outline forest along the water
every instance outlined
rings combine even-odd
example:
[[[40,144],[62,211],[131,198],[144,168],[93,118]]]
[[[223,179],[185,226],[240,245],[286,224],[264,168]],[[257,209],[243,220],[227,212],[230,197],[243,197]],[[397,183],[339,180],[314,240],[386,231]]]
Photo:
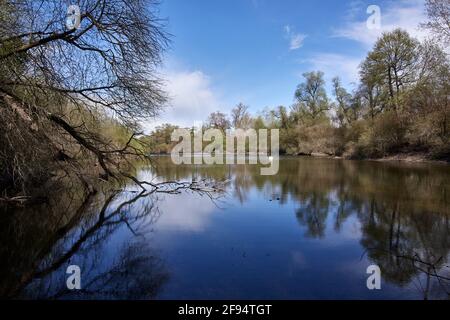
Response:
[[[0,296],[14,298],[84,298],[132,299],[139,298],[316,298],[383,298],[446,299],[450,291],[449,252],[450,248],[449,197],[450,174],[446,165],[418,164],[402,164],[307,158],[282,158],[278,176],[260,176],[257,166],[244,165],[174,166],[168,157],[160,157],[153,168],[142,166],[137,175],[143,177],[157,176],[163,180],[229,180],[224,193],[214,198],[182,189],[178,194],[148,194],[131,185],[123,191],[106,192],[86,198],[81,190],[58,190],[52,202],[29,208],[1,211],[1,279]],[[369,264],[378,264],[382,270],[382,289],[375,293],[365,287],[366,269]],[[66,268],[73,263],[83,269],[83,290],[69,291],[66,286]]]
[[[43,1],[25,0],[21,1],[0,1],[0,185],[1,271],[0,296],[8,298],[66,298],[75,297],[136,298],[234,298],[282,298],[373,297],[364,285],[366,261],[381,265],[385,289],[372,295],[390,298],[448,298],[448,257],[449,241],[448,164],[389,164],[319,159],[282,159],[279,175],[265,177],[255,174],[256,166],[175,166],[166,158],[152,158],[148,154],[170,152],[172,124],[145,135],[141,126],[163,112],[169,98],[158,72],[170,41],[156,1],[82,0],[78,25],[67,25],[67,0]],[[293,91],[294,105],[274,107],[253,117],[243,103],[232,110],[232,120],[221,112],[212,113],[204,126],[222,130],[256,128],[280,129],[280,152],[290,155],[309,155],[317,153],[348,158],[380,158],[400,155],[445,161],[449,159],[450,84],[448,12],[442,1],[427,1],[426,8],[427,20],[417,27],[427,29],[432,37],[421,42],[400,28],[382,34],[359,67],[359,81],[353,93],[344,87],[338,77],[333,79],[333,94],[327,94],[324,73],[311,70]],[[65,268],[73,262],[83,268],[83,289],[75,293],[67,291]]]

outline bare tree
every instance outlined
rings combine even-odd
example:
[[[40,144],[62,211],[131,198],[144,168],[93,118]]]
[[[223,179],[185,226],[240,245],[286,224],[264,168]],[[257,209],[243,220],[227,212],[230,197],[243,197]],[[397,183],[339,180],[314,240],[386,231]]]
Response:
[[[248,106],[244,105],[243,103],[239,103],[236,107],[232,109],[231,113],[232,119],[232,124],[234,128],[249,129],[251,126],[252,119],[248,111]]]
[[[430,30],[438,36],[442,40],[448,44],[450,44],[450,0],[426,0],[426,10],[429,20],[427,23],[422,24],[422,26]]]
[[[156,70],[161,62],[161,54],[169,42],[161,21],[156,15],[156,1],[98,0],[87,0],[77,1],[80,11],[78,25],[68,25],[68,3],[63,0],[44,1],[22,0],[17,1],[0,1],[0,109],[0,120],[2,124],[0,134],[2,149],[0,153],[1,175],[9,177],[6,183],[13,184],[20,180],[27,180],[34,168],[28,168],[31,159],[41,160],[51,154],[50,158],[71,160],[70,166],[64,166],[64,170],[70,170],[81,176],[77,159],[92,157],[102,169],[101,176],[105,178],[121,176],[120,158],[144,155],[136,145],[140,121],[155,116],[167,100]],[[105,117],[113,119],[130,130],[130,137],[124,145],[113,144],[111,138],[99,132],[98,127]]]
[[[219,111],[210,114],[208,118],[208,126],[219,129],[223,131],[230,128],[231,125],[229,120],[225,114]]]

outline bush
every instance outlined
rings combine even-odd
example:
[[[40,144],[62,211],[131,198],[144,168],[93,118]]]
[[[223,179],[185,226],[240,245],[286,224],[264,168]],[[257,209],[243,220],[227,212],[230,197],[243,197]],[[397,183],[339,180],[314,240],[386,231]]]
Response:
[[[297,127],[296,131],[298,136],[298,147],[297,154],[323,153],[331,155],[335,154],[334,128],[328,123],[320,123],[309,126],[301,126]]]

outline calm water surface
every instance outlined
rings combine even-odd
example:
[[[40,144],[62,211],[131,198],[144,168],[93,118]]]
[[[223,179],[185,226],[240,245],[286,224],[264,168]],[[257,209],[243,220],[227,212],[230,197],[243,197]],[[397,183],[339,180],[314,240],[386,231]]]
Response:
[[[261,176],[258,167],[250,165],[194,166],[174,166],[168,157],[156,158],[156,168],[142,168],[139,173],[140,178],[166,180],[196,180],[205,178],[219,181],[227,180],[226,192],[215,199],[190,191],[184,191],[179,194],[143,196],[130,186],[124,191],[105,192],[86,199],[77,191],[62,193],[55,191],[54,200],[42,206],[21,210],[1,209],[0,258],[0,296],[9,298],[104,299],[410,299],[448,299],[450,291],[450,169],[449,165],[364,162],[311,158],[282,158],[277,176]],[[66,290],[66,270],[69,265],[79,265],[82,271],[81,290],[75,292]],[[367,267],[374,264],[381,268],[381,290],[367,290]]]

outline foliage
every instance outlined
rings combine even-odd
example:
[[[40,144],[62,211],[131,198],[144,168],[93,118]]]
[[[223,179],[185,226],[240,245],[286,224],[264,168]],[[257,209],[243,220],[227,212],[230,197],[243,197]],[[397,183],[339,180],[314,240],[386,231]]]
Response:
[[[173,131],[179,127],[168,124],[164,124],[157,127],[152,131],[150,135],[142,137],[140,141],[143,141],[147,147],[146,152],[158,154],[168,154],[172,148],[174,144],[171,140],[171,135]]]

